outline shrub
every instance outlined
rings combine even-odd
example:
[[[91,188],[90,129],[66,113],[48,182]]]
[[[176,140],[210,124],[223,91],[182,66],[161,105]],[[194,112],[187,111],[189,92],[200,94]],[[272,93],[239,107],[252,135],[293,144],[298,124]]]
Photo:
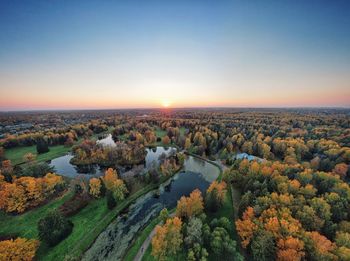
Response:
[[[59,211],[51,211],[43,218],[39,220],[38,227],[39,235],[40,239],[47,243],[49,246],[53,246],[57,244],[69,235],[72,231],[73,227],[73,223],[65,218]]]
[[[37,152],[38,154],[45,153],[49,151],[49,149],[47,141],[43,138],[39,138],[37,141],[37,147],[36,145]]]
[[[73,197],[68,200],[62,205],[59,207],[59,211],[66,217],[72,216],[73,215],[77,213],[82,209],[87,206],[90,200],[91,200],[90,196],[86,193],[76,193]]]

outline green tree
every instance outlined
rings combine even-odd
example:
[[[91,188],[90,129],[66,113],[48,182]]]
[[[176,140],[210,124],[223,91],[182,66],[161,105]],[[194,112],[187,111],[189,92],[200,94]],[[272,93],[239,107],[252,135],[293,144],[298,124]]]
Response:
[[[270,232],[263,230],[264,231],[259,231],[256,236],[252,239],[250,247],[253,260],[260,261],[262,261],[275,260],[276,252],[276,247],[273,234]]]
[[[48,245],[53,246],[55,245],[68,236],[72,231],[73,227],[73,223],[65,218],[60,212],[56,211],[51,211],[53,212],[49,212],[46,216],[39,220],[38,225],[38,230],[40,239],[47,243]]]

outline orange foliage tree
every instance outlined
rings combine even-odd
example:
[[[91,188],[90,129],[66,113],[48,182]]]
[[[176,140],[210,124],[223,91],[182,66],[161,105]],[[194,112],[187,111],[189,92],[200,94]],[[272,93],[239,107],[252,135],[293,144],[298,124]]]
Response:
[[[101,180],[97,178],[91,178],[89,182],[89,184],[90,190],[89,190],[91,195],[96,198],[98,198],[100,195],[101,184]]]
[[[24,260],[29,261],[34,259],[36,251],[37,250],[39,246],[39,240],[21,238],[17,238],[14,240],[12,239],[8,240],[0,241],[0,260],[14,260],[12,261],[20,260]]]
[[[158,225],[155,230],[155,235],[152,239],[152,255],[158,259],[156,260],[165,260],[168,254],[173,255],[179,250],[183,241],[183,236],[181,232],[182,222],[180,218],[176,217],[171,219],[167,219],[165,225],[161,226]]]
[[[0,195],[0,208],[8,212],[16,212],[20,213],[31,207],[36,206],[43,202],[46,198],[54,193],[57,185],[63,184],[63,180],[62,177],[51,173],[47,173],[43,178],[23,177],[16,179],[11,183],[4,182],[1,186]]]
[[[303,251],[304,247],[304,242],[296,238],[289,236],[285,239],[280,239],[277,243],[278,250],[277,253],[277,260],[280,261],[296,261],[300,260],[305,256],[305,252]]]
[[[241,239],[241,243],[243,248],[246,248],[249,244],[252,238],[255,231],[257,230],[258,226],[253,222],[254,216],[254,210],[252,207],[248,207],[243,214],[243,217],[235,222],[237,232]]]
[[[178,202],[177,201],[176,215],[179,217],[185,217],[189,218],[196,215],[201,214],[204,208],[204,206],[203,199],[201,193],[198,189],[197,189],[192,192],[191,193],[189,197],[182,196]]]

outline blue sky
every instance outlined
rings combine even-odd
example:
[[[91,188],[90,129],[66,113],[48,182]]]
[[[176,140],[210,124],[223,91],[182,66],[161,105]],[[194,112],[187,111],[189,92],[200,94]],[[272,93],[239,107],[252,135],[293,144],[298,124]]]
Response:
[[[209,106],[257,106],[268,107],[301,106],[350,106],[350,1],[344,1],[43,1],[0,1],[0,110],[62,108],[102,108],[157,107],[167,103],[174,107]]]

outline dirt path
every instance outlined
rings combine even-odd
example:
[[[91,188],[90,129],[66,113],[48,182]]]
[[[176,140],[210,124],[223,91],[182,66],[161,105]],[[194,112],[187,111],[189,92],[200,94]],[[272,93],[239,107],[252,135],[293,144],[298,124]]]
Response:
[[[154,235],[155,235],[155,228],[154,228],[146,239],[141,246],[139,250],[134,259],[134,261],[141,261],[143,257],[144,254],[148,248]]]
[[[155,226],[149,235],[145,240],[141,246],[139,250],[134,258],[134,261],[141,261],[143,257],[144,254],[150,245],[153,237],[155,234],[155,230],[157,225],[161,225],[163,223],[161,222]],[[175,212],[174,212],[169,215],[169,218],[171,218],[175,216]]]

